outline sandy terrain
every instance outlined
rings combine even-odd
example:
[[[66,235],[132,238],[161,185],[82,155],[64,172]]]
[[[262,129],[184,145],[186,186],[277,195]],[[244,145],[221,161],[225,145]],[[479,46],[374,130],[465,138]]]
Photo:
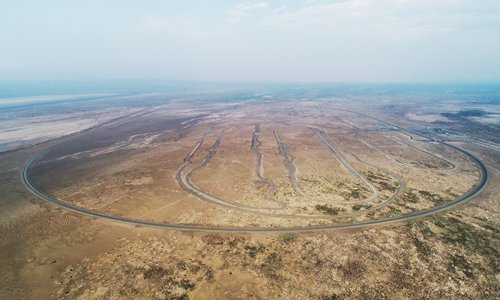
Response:
[[[498,273],[499,230],[498,198],[500,171],[500,153],[494,149],[467,142],[450,142],[478,156],[488,166],[490,184],[479,196],[466,204],[435,215],[407,221],[357,229],[300,233],[183,232],[122,223],[72,212],[41,201],[23,188],[18,176],[25,162],[38,153],[44,154],[33,164],[28,175],[35,188],[74,207],[106,215],[167,224],[261,229],[361,223],[405,215],[445,205],[470,191],[481,179],[480,167],[463,153],[413,133],[355,113],[323,108],[346,108],[395,122],[400,126],[412,125],[409,120],[354,103],[348,106],[322,102],[278,102],[274,103],[208,104],[195,108],[185,103],[156,108],[42,145],[0,154],[2,205],[9,213],[0,214],[0,298],[61,299],[400,299],[416,297],[431,299],[496,299],[500,296]],[[57,116],[45,122],[59,128],[64,121]],[[253,135],[259,123],[258,148],[252,148]],[[101,121],[115,113],[104,111],[99,116]],[[72,123],[87,124],[83,115]],[[183,185],[183,178],[193,187],[194,191]],[[262,166],[258,165],[258,152],[262,153]]]

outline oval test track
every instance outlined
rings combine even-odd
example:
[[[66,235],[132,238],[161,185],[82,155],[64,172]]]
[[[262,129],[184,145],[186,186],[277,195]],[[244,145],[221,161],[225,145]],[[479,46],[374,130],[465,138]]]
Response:
[[[56,146],[50,147],[32,157],[24,166],[21,170],[21,180],[24,186],[32,193],[43,201],[80,214],[123,223],[136,226],[141,226],[188,231],[236,232],[302,232],[326,230],[334,230],[360,228],[372,226],[406,221],[434,214],[467,202],[479,194],[485,187],[488,181],[488,172],[486,167],[479,158],[463,149],[445,142],[439,142],[465,155],[478,166],[480,173],[480,179],[469,191],[453,200],[438,206],[424,210],[411,212],[403,215],[363,222],[345,224],[323,225],[300,227],[261,228],[257,227],[231,227],[190,225],[167,223],[163,223],[115,216],[90,210],[79,207],[58,199],[39,190],[32,184],[29,177],[29,173],[34,163]],[[330,109],[332,110],[345,111],[360,115],[395,127],[400,130],[409,132],[430,139],[419,133],[412,130],[408,130],[393,124],[372,117],[358,112],[341,109]]]

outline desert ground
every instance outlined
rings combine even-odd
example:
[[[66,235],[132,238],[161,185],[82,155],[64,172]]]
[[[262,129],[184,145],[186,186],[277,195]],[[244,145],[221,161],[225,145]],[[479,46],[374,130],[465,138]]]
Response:
[[[57,135],[44,134],[30,144],[0,154],[1,195],[0,298],[25,299],[406,299],[496,299],[500,298],[499,241],[500,146],[492,138],[492,120],[477,122],[478,114],[466,118],[490,129],[471,138],[452,131],[464,125],[459,113],[431,114],[410,106],[368,105],[362,101],[341,102],[328,99],[281,100],[207,103],[175,102],[143,108],[103,110],[94,118],[74,117],[77,132],[70,126]],[[66,121],[58,117],[51,120],[56,128]],[[429,129],[429,124],[439,124],[439,131]]]

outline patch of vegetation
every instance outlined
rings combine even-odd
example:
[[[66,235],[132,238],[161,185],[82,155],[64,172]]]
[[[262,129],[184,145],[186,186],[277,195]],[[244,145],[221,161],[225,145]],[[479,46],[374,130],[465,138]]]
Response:
[[[291,233],[287,233],[287,234],[282,235],[277,238],[282,242],[282,243],[287,244],[293,243],[297,238],[296,235]]]
[[[211,234],[204,236],[203,239],[208,245],[222,245],[224,242],[224,238],[217,234]]]
[[[275,252],[273,252],[268,255],[263,263],[262,262],[261,268],[268,277],[274,280],[278,280],[280,277],[277,273],[277,271],[281,269],[282,265],[282,260],[280,256]]]
[[[381,188],[381,189],[390,191],[391,192],[395,192],[397,188],[397,187],[385,181],[381,181],[383,182],[379,182],[378,184]]]
[[[239,244],[244,242],[244,238],[240,237],[230,237],[227,242],[228,245],[232,248],[236,247]]]
[[[441,196],[437,194],[432,193],[428,191],[425,191],[421,190],[417,192],[419,193],[419,195],[428,200],[433,202],[438,205],[439,204],[446,202],[446,199],[445,199]]]
[[[353,200],[353,199],[356,200],[360,199],[362,195],[359,188],[357,186],[356,188],[352,188],[347,192],[345,191],[339,194],[348,201]]]
[[[433,220],[433,224],[437,226],[437,227],[444,228],[442,229],[446,228],[446,225],[441,218],[436,218]]]
[[[349,260],[340,268],[343,272],[343,276],[348,279],[356,279],[362,277],[363,275],[366,271],[366,267],[364,263],[360,260],[356,259],[357,260]]]
[[[188,291],[190,291],[194,290],[195,286],[195,284],[190,281],[186,279],[181,279],[179,286]]]
[[[251,258],[254,258],[258,255],[256,254],[263,253],[265,250],[265,246],[260,244],[258,245],[245,245],[244,248],[246,252]]]
[[[424,241],[422,241],[416,238],[413,238],[413,243],[415,246],[420,255],[420,257],[424,259],[425,260],[427,260],[432,251],[430,246]]]
[[[459,254],[451,255],[448,268],[448,272],[462,271],[468,278],[474,278],[474,269],[478,270],[483,274],[491,276],[495,276],[498,272],[498,259],[500,255],[497,245],[497,242],[500,238],[498,231],[489,231],[479,224],[479,226],[467,223],[455,217],[441,216],[433,216],[430,221],[422,222],[418,222],[407,224],[411,228],[416,228],[427,239],[436,239],[456,249],[460,250],[463,254]],[[414,239],[413,241],[417,249],[423,256],[427,256],[432,249],[428,249],[428,243]],[[466,257],[472,257],[476,255],[481,256],[486,263],[482,264],[469,262]],[[437,233],[431,230],[430,223],[442,229]],[[489,225],[493,228],[499,227],[494,222]]]
[[[357,205],[353,205],[352,208],[353,211],[358,211],[362,209],[369,209],[373,206],[372,205],[368,205],[358,204]]]
[[[372,181],[383,181],[388,180],[388,177],[380,173],[376,174],[369,170],[367,173],[366,177]]]
[[[209,268],[205,274],[205,278],[206,278],[208,282],[214,282],[214,277],[212,268]]]
[[[443,217],[439,217],[433,222],[438,226],[442,226],[447,229],[441,236],[440,238],[444,243],[460,245],[464,246],[467,250],[489,257],[499,257],[499,251],[492,244],[492,242],[497,241],[500,237],[498,234],[483,229],[479,229],[470,224],[465,223],[455,218],[451,217],[447,218]]]
[[[448,269],[450,272],[454,272],[458,270],[462,271],[468,278],[473,278],[475,277],[473,271],[474,268],[471,263],[469,263],[465,257],[461,255],[452,255],[450,265],[449,263]]]
[[[493,225],[488,224],[488,222],[482,222],[478,225],[485,229],[494,233],[498,234],[500,231],[497,227],[493,227],[495,226]]]
[[[395,206],[397,205],[392,204],[386,207],[388,209],[390,214],[399,214],[403,212],[397,207]]]
[[[178,266],[176,267],[180,270],[186,270],[187,265],[184,261],[180,260],[179,260],[176,265]]]
[[[170,297],[167,299],[180,300],[188,300],[189,298],[189,296],[185,293],[181,294],[180,296],[171,298]]]
[[[157,289],[166,295],[166,299],[189,299],[187,292],[194,290],[196,286],[194,283],[186,278],[179,279],[179,274],[174,274],[175,269],[166,269],[157,265],[151,266],[143,272],[143,278],[155,284],[159,288]],[[183,269],[176,269],[182,271],[191,270],[192,268],[185,262],[179,260],[175,264],[178,268],[180,265]],[[208,267],[207,273],[213,271]],[[198,267],[193,270],[199,271]],[[198,265],[204,266],[202,263]]]
[[[367,216],[367,217],[372,219],[373,218],[374,218],[377,213],[376,211],[371,211],[365,215]]]
[[[166,269],[160,266],[156,266],[157,265],[150,267],[150,268],[143,272],[143,278],[145,279],[149,279],[158,280],[162,278],[164,278],[171,275],[172,273],[172,271],[168,269]]]
[[[342,299],[336,294],[332,294],[330,295],[324,295],[319,297],[320,300],[337,300]]]
[[[346,211],[344,210],[346,209],[334,207],[326,204],[319,204],[315,206],[316,210],[317,210],[329,215],[336,215],[340,212]]]
[[[390,279],[388,281],[392,284],[399,290],[415,290],[415,276],[408,272],[410,264],[407,259],[403,259],[403,261],[395,267],[392,271],[390,275]]]
[[[411,189],[411,190],[405,193],[404,193],[402,197],[404,201],[412,203],[417,203],[419,200],[418,196],[415,194],[413,189]]]
[[[359,189],[354,189],[352,190],[351,191],[351,192],[349,196],[351,197],[349,198],[359,199],[361,196]]]
[[[392,184],[390,178],[380,173],[376,174],[371,171],[368,171],[366,177],[371,181],[375,183],[379,186],[384,190],[387,190],[391,192],[395,192],[397,188],[396,186]]]
[[[421,195],[426,198],[430,198],[434,195],[431,192],[425,191],[420,190],[419,193]]]
[[[414,227],[420,231],[425,238],[436,237],[436,233],[430,228],[426,222],[415,222],[410,225],[410,227]]]

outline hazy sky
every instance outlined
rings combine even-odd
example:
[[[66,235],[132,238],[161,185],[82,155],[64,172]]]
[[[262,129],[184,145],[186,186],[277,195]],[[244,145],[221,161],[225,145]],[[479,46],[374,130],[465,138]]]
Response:
[[[500,0],[348,0],[326,1],[183,1],[91,0],[79,1],[59,0],[0,0],[0,79],[97,79],[102,78],[125,79],[231,80],[258,81],[407,82],[479,81],[500,82]]]

